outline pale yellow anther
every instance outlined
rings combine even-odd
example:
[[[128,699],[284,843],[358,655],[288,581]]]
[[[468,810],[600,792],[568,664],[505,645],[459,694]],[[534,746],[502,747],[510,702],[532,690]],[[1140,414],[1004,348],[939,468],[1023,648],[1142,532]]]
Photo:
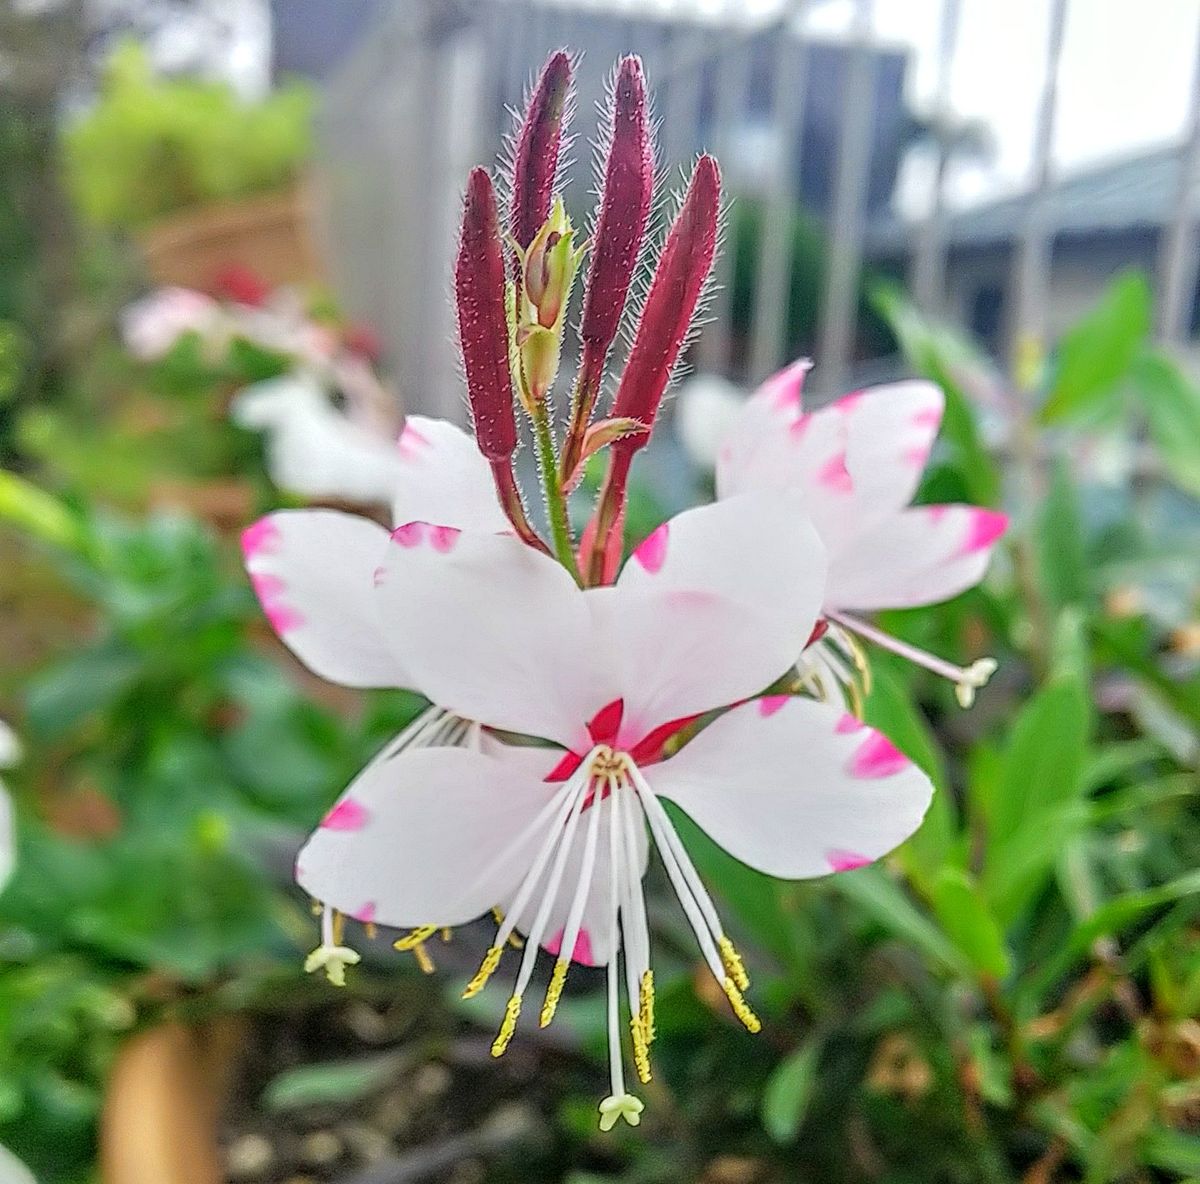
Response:
[[[727,973],[741,991],[747,990],[751,984],[741,956],[727,936],[722,936],[718,943],[721,959]]]
[[[514,1034],[521,1009],[522,1001],[522,995],[514,994],[508,1001],[500,1030],[491,1047],[491,1055],[498,1058],[504,1054]]]
[[[406,952],[413,950],[427,940],[437,932],[438,926],[426,925],[414,929],[408,934],[394,942],[394,948],[399,951]]]
[[[737,985],[731,977],[726,977],[722,984],[735,1015],[751,1033],[758,1033],[761,1029],[761,1022],[748,1005]]]
[[[443,927],[441,931],[441,938],[443,943],[449,943],[451,940],[452,932],[450,927]]]
[[[558,958],[556,961],[550,982],[548,986],[539,1020],[539,1026],[545,1028],[552,1022],[563,991],[570,963],[569,959]]]
[[[628,1093],[606,1097],[599,1105],[599,1127],[602,1132],[609,1132],[622,1117],[631,1126],[638,1126],[644,1105],[638,1098]]]
[[[653,970],[647,969],[642,976],[639,992],[639,1020],[648,1047],[653,1043],[656,1037],[655,1012],[655,999],[653,975]]]
[[[419,944],[410,949],[422,973],[429,975],[435,973],[435,966],[431,957],[423,944]]]
[[[345,926],[345,915],[337,911],[333,911],[331,920],[332,922],[332,934],[334,944],[339,946],[343,943]]]
[[[649,1043],[643,1019],[639,1016],[632,1016],[630,1023],[634,1053],[634,1062],[639,1079],[644,1085],[652,1081],[651,1067],[649,1057]]]
[[[492,946],[487,951],[479,969],[467,985],[462,994],[463,999],[472,998],[482,990],[498,966],[503,952],[503,946]]]
[[[356,951],[343,946],[322,944],[311,952],[305,960],[304,968],[307,973],[313,973],[323,969],[329,982],[336,987],[344,987],[346,982],[345,971],[347,966],[359,963],[360,956]]]
[[[366,935],[369,940],[374,940],[378,935],[378,928],[376,924],[372,922],[364,922],[364,930]]]
[[[985,686],[998,667],[996,660],[991,658],[981,658],[965,669],[962,677],[955,687],[956,698],[961,708],[969,709],[973,704],[977,690]]]

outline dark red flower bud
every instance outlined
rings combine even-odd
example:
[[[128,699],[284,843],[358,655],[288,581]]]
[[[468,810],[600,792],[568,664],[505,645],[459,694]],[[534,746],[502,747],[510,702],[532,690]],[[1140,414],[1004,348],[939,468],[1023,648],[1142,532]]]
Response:
[[[600,366],[616,334],[645,233],[652,200],[654,163],[642,64],[638,57],[626,57],[620,64],[609,103],[610,142],[604,170],[604,181],[593,239],[581,327],[581,339],[599,359]]]
[[[531,97],[516,139],[510,225],[511,234],[523,250],[527,248],[549,216],[562,139],[564,121],[572,74],[571,62],[567,53],[560,50],[551,55],[545,63]]]
[[[455,269],[455,296],[460,340],[476,439],[481,452],[491,461],[511,457],[517,444],[509,354],[508,328],[505,307],[505,266],[492,180],[483,168],[475,168],[470,175],[465,200],[461,233]]]
[[[699,158],[680,209],[668,233],[641,315],[630,354],[619,384],[612,411],[613,418],[638,420],[650,426],[654,421],[673,368],[680,354],[714,259],[720,212],[720,173],[715,159],[706,155]],[[649,440],[649,432],[620,440],[612,447],[633,453]]]

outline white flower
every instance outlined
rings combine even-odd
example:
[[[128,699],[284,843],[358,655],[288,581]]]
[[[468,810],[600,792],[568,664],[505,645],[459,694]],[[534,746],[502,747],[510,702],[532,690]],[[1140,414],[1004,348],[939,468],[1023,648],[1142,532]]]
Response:
[[[676,429],[686,452],[697,466],[710,472],[715,469],[720,445],[732,429],[747,398],[742,389],[725,379],[713,374],[698,374],[688,379],[682,384],[677,397]]]
[[[885,737],[837,709],[809,700],[761,693],[790,669],[814,628],[826,576],[823,547],[792,494],[753,493],[679,515],[643,541],[613,586],[580,589],[562,566],[509,533],[487,481],[487,467],[466,436],[435,420],[413,423],[401,506],[424,506],[390,534],[366,520],[325,511],[276,513],[252,529],[245,548],[260,597],[280,634],[311,667],[350,685],[415,687],[455,718],[552,742],[556,747],[390,745],[360,774],[300,854],[296,876],[314,897],[343,913],[425,934],[500,909],[504,918],[468,994],[482,989],[515,929],[529,936],[493,1053],[502,1054],[514,1032],[539,945],[557,957],[540,1022],[551,1022],[571,961],[608,967],[611,1091],[602,1108],[603,1123],[637,1122],[641,1104],[626,1092],[619,1031],[621,958],[637,1075],[649,1080],[654,994],[642,880],[653,841],[711,971],[748,1029],[760,1026],[744,997],[747,974],[660,799],[672,800],[737,858],[769,874],[796,879],[857,867],[886,853],[917,827],[931,796],[931,784]],[[714,709],[724,713],[670,757],[664,747],[682,728]]]
[[[27,1167],[5,1148],[0,1145],[0,1184],[36,1184],[35,1178]]]
[[[901,642],[852,614],[929,605],[952,597],[980,582],[1008,521],[1003,513],[966,504],[909,506],[928,460],[943,414],[943,394],[935,384],[909,380],[851,394],[816,412],[804,412],[800,398],[809,363],[802,360],[771,378],[745,403],[716,453],[717,498],[737,497],[751,491],[786,490],[798,493],[825,546],[830,563],[822,614],[831,627],[828,639],[809,654],[809,670],[819,682],[827,676],[842,684],[853,679],[846,661],[861,662],[856,635],[912,660],[954,681],[960,703],[967,707],[996,666],[990,658],[962,668]]]
[[[164,357],[185,333],[194,332],[203,337],[209,337],[220,330],[226,319],[219,303],[200,292],[180,287],[163,287],[128,306],[121,315],[121,330],[126,346],[135,357],[143,361],[153,361]]]
[[[396,442],[357,423],[333,407],[321,381],[312,372],[302,371],[252,385],[238,394],[231,405],[231,416],[239,425],[267,433],[267,462],[272,481],[281,488],[311,498],[332,497],[357,502],[390,502],[398,479],[399,462]]]

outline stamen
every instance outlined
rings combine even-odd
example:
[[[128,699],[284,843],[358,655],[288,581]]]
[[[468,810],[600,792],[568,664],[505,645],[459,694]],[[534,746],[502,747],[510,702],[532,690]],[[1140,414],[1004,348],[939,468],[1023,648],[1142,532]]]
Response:
[[[594,795],[580,871],[560,942],[560,959],[556,965],[540,1017],[541,1026],[546,1027],[551,1022],[564,986],[567,973],[581,929],[582,920],[593,878],[600,821],[606,807],[599,791],[601,782],[597,778],[592,785]],[[611,796],[619,786],[619,780],[610,773],[605,780]],[[611,815],[615,809],[615,804],[609,804],[608,810]]]
[[[435,973],[435,966],[429,954],[425,948],[424,944],[417,944],[411,950],[418,965],[423,974],[429,975]]]
[[[492,915],[498,926],[503,925],[505,918],[504,911],[497,906],[491,910]],[[514,949],[518,949],[522,948],[524,943],[515,932],[509,934],[508,942]]]
[[[345,919],[344,914],[335,910],[332,913],[332,944],[340,946],[344,942]]]
[[[378,926],[373,922],[364,922],[364,932],[369,941],[377,938],[378,934]]]
[[[653,1079],[649,1057],[649,1041],[641,1016],[636,1014],[631,1017],[630,1024],[634,1053],[634,1061],[639,1081],[643,1084],[648,1084]]]
[[[718,946],[722,961],[729,975],[741,991],[749,989],[750,981],[742,959],[729,937],[723,936],[718,940]]]
[[[639,995],[639,1016],[643,1031],[648,1045],[653,1043],[656,1037],[655,1012],[655,999],[653,977],[653,970],[647,969],[642,976]]]
[[[976,691],[985,685],[997,668],[997,662],[991,658],[981,658],[967,667],[960,667],[898,639],[861,620],[841,613],[829,612],[828,616],[846,629],[954,683],[956,698],[964,710],[972,705]]]
[[[506,1006],[505,1015],[498,1034],[491,1047],[491,1055],[497,1058],[503,1055],[510,1043],[515,1031],[522,1004],[522,995],[514,993],[510,998]]]
[[[571,959],[559,957],[556,961],[539,1019],[539,1027],[546,1028],[552,1021],[564,988]]]
[[[393,943],[395,949],[402,952],[413,951],[437,932],[439,926],[431,925],[426,925],[415,928],[408,934]]]
[[[761,1022],[748,1005],[738,987],[731,977],[726,977],[722,982],[722,986],[728,998],[735,1015],[751,1033],[757,1033],[761,1031]]]
[[[493,945],[487,951],[478,971],[467,985],[462,994],[462,999],[470,999],[481,992],[498,966],[504,949],[502,945]]]
[[[452,931],[450,927],[443,927],[441,930],[441,939],[444,944],[450,942],[452,937]]]

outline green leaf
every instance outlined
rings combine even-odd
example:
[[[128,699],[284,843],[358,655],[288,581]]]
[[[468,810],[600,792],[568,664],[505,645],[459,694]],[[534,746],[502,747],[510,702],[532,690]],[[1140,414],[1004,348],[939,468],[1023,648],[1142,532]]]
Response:
[[[1200,497],[1200,390],[1171,358],[1159,353],[1146,353],[1139,359],[1134,371],[1140,407],[1146,416],[1150,433],[1165,468],[1175,483],[1195,496]]]
[[[1143,1143],[1143,1152],[1148,1166],[1195,1177],[1200,1175],[1200,1136],[1167,1129],[1160,1129],[1149,1132]]]
[[[831,881],[837,889],[890,933],[920,950],[952,973],[973,978],[971,964],[931,920],[921,913],[900,887],[878,866],[839,874]]]
[[[1010,969],[1010,959],[999,927],[975,881],[966,870],[948,867],[943,869],[934,882],[932,900],[935,912],[944,931],[983,977],[995,980],[1006,979]]]
[[[392,1053],[352,1060],[300,1066],[280,1073],[267,1086],[263,1095],[263,1102],[269,1111],[280,1113],[320,1104],[354,1102],[378,1090],[396,1077],[405,1058]]]
[[[1127,272],[1117,277],[1094,309],[1073,327],[1063,339],[1057,352],[1055,375],[1040,416],[1044,423],[1051,423],[1077,413],[1093,410],[1129,371],[1139,353],[1150,328],[1151,294],[1144,276],[1136,272]]]
[[[0,519],[6,519],[24,531],[44,541],[69,550],[79,550],[82,545],[82,532],[78,521],[58,499],[12,473],[0,469]]]
[[[875,668],[871,693],[865,704],[865,720],[886,734],[901,751],[930,776],[936,790],[933,800],[920,828],[903,847],[900,856],[908,871],[917,875],[924,885],[948,859],[957,834],[958,824],[954,804],[949,793],[944,755],[930,726],[902,684],[884,669]]]
[[[772,1139],[781,1144],[791,1142],[799,1131],[816,1088],[818,1078],[817,1071],[824,1040],[815,1034],[777,1066],[766,1083],[762,1108],[763,1125]]]
[[[1056,679],[1039,691],[1018,715],[1005,756],[1003,774],[992,809],[988,851],[989,864],[1006,858],[1010,841],[1026,823],[1079,796],[1088,737],[1088,701],[1083,687],[1074,676]]]
[[[1082,519],[1077,495],[1066,459],[1060,456],[1054,462],[1050,486],[1038,512],[1035,528],[1035,541],[1041,585],[1052,608],[1057,612],[1070,605],[1083,603],[1088,597],[1089,585]]]

